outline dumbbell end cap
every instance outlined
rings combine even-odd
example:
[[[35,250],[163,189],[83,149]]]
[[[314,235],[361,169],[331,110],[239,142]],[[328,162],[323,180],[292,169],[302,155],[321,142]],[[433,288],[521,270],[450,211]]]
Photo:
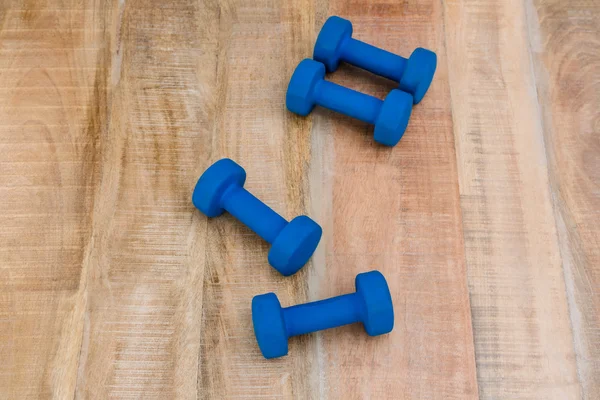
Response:
[[[284,276],[289,276],[295,273],[306,264],[314,252],[320,240],[322,233],[321,227],[314,221],[306,216],[298,216],[291,221],[279,234],[273,243],[268,255],[268,260],[270,264]]]
[[[393,329],[394,323],[394,315],[392,299],[387,283],[384,277],[380,272],[375,270],[357,275],[355,280],[356,290],[363,300],[364,304],[364,308],[363,323],[366,331],[371,337],[388,333]]]
[[[304,59],[297,66],[290,80],[286,94],[286,107],[290,111],[300,115],[305,116],[311,112],[315,105],[313,90],[316,84],[325,77],[325,68],[323,64],[310,59]]]
[[[330,16],[323,26],[317,38],[313,53],[313,58],[318,61],[324,64],[328,72],[333,72],[338,68],[341,58],[342,45],[345,40],[352,36],[353,28],[350,21],[337,16]]]
[[[384,101],[379,114],[375,123],[374,134],[374,140],[383,145],[390,146],[395,146],[401,139],[408,125],[413,105],[413,99],[411,95],[399,90],[392,90],[386,97]]]
[[[224,193],[233,185],[242,187],[244,185],[246,178],[245,170],[231,159],[224,158],[211,165],[202,175],[199,179],[192,194],[192,201],[195,207],[209,217],[216,217],[224,212],[221,206],[221,199]]]
[[[261,295],[255,296],[252,301],[252,317],[254,330],[258,345],[264,357],[268,359],[284,356],[288,353],[288,339],[282,309],[279,301],[277,297],[273,292]]]
[[[401,90],[411,93],[413,97],[414,104],[418,104],[422,100],[430,86],[436,70],[437,64],[437,57],[435,53],[429,50],[422,48],[416,48],[408,59],[406,68],[402,76],[399,86]]]

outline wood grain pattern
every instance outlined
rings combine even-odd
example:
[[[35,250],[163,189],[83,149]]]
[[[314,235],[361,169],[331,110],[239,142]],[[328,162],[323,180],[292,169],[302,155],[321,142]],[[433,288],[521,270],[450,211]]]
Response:
[[[459,180],[468,271],[480,398],[539,399],[568,399],[581,398],[581,383],[577,371],[562,263],[553,211],[544,139],[532,62],[526,7],[521,1],[498,2],[476,0],[446,3],[446,24],[455,135],[459,165]]]
[[[0,399],[144,398],[459,399],[596,399],[600,397],[600,227],[599,156],[600,8],[591,1],[525,0],[371,1],[260,0],[9,0],[0,2],[0,384]],[[285,111],[284,100],[288,79],[298,62],[311,54],[316,35],[327,16],[336,14],[353,20],[356,37],[407,56],[417,45],[436,50],[439,66],[429,94],[414,109],[408,132],[396,148],[375,146],[370,126],[321,109],[304,119]],[[370,339],[359,324],[291,339],[289,356],[268,362],[261,357],[252,332],[250,301],[254,295],[274,291],[285,306],[351,292],[355,274],[377,268],[384,273],[392,290],[397,324],[392,334]],[[308,213],[324,227],[324,237],[310,263],[294,277],[283,278],[266,264],[267,244],[229,215],[209,220],[195,210],[189,199],[197,178],[208,165],[222,157],[232,157],[248,170],[247,188],[287,218]],[[327,79],[382,98],[394,84],[352,67],[343,66]]]
[[[98,16],[85,20],[87,13],[81,5],[74,6],[72,12],[60,11],[64,4],[38,9],[36,2],[7,4],[3,2],[0,35],[0,83],[2,102],[0,109],[0,261],[1,268],[0,294],[0,397],[10,399],[71,398],[75,390],[84,323],[86,316],[86,299],[89,293],[86,283],[94,239],[96,197],[99,184],[107,115],[107,86],[104,77],[107,59],[105,34],[110,31],[103,7],[89,9]],[[87,24],[86,30],[70,28],[73,20]]]
[[[310,152],[309,120],[300,121],[298,125],[286,127],[288,116],[283,107],[287,82],[273,76],[289,76],[298,58],[308,51],[314,28],[310,12],[312,5],[306,2],[289,3],[258,1],[245,3],[221,4],[210,18],[217,21],[219,54],[214,80],[216,84],[211,146],[199,161],[203,169],[221,157],[231,157],[245,167],[248,177],[245,186],[286,218],[309,212],[307,181]],[[319,378],[317,369],[311,362],[315,353],[314,341],[291,341],[289,353],[304,355],[269,361],[262,359],[252,329],[250,302],[254,295],[271,291],[278,293],[282,302],[307,301],[306,272],[311,266],[290,278],[282,277],[266,263],[268,245],[230,215],[209,222],[206,231],[206,265],[202,317],[201,355],[199,361],[199,394],[211,398],[241,398],[310,397]],[[205,220],[195,212],[195,218]]]
[[[201,111],[203,99],[198,90],[199,43],[202,34],[198,25],[199,9],[187,1],[160,3],[142,1],[115,4],[111,16],[110,61],[103,77],[110,88],[106,131],[108,139],[103,149],[102,177],[94,214],[94,241],[88,265],[87,300],[82,345],[80,349],[76,398],[195,398],[199,351],[203,269],[202,236],[204,221],[194,219],[189,195],[198,167],[198,154],[208,142]]]
[[[536,85],[539,97],[552,198],[565,279],[567,295],[574,340],[577,370],[580,381],[583,398],[594,399],[600,397],[600,170],[600,58],[600,4],[587,1],[538,1],[528,3],[528,23],[536,77]]]
[[[374,2],[366,9],[340,1],[331,3],[327,14],[345,15],[357,26],[356,37],[384,48],[396,48],[400,54],[408,54],[419,45],[436,49],[441,60],[428,100],[415,108],[409,127],[400,145],[391,150],[375,145],[370,127],[322,110],[316,111],[313,122],[326,126],[313,129],[314,137],[332,129],[332,142],[326,152],[332,183],[326,182],[322,190],[331,192],[321,197],[331,201],[330,239],[323,243],[327,256],[319,272],[320,298],[347,291],[352,287],[352,278],[356,273],[377,267],[383,272],[393,290],[397,324],[389,339],[361,340],[361,327],[355,326],[323,333],[322,351],[329,383],[328,397],[461,399],[476,398],[477,392],[459,199],[456,183],[457,173],[442,25],[432,29],[442,17],[441,4],[432,2],[416,4],[408,9],[385,2]],[[343,67],[330,77],[335,81],[382,98],[394,85],[353,68]]]

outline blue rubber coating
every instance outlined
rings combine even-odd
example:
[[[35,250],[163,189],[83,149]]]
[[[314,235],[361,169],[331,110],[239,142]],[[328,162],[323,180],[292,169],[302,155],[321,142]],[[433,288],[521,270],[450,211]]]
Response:
[[[370,336],[382,335],[392,331],[394,324],[393,304],[387,283],[383,275],[377,270],[359,274],[355,278],[356,292],[315,302],[298,305],[286,308],[282,308],[276,295],[272,293],[255,296],[252,301],[252,317],[255,334],[260,350],[265,358],[274,358],[283,356],[288,353],[288,338],[299,335],[359,322],[363,323],[366,331]]]
[[[375,125],[375,140],[383,145],[392,146],[396,145],[406,130],[412,110],[413,100],[412,96],[399,90],[392,90],[384,101],[372,96],[358,92],[325,80],[325,68],[322,63],[309,59],[303,59],[296,68],[290,80],[286,95],[286,106],[290,111],[303,116],[308,115],[317,104],[324,107],[360,120]]]
[[[319,242],[322,235],[322,228],[307,216],[297,216],[284,227],[274,241],[268,255],[269,263],[283,275],[286,276],[292,275],[308,262]]]
[[[427,49],[417,48],[413,52],[408,60],[405,71],[400,80],[399,85],[401,90],[411,93],[414,99],[414,104],[418,104],[422,100],[430,86],[436,70],[437,64],[437,58],[436,54]]]
[[[358,40],[352,37],[353,30],[351,22],[337,16],[332,16],[326,21],[321,30],[316,41],[313,54],[314,59],[324,64],[328,72],[334,72],[338,67],[339,63],[343,61],[397,82],[400,89],[410,93],[413,97],[414,104],[419,103],[429,88],[437,66],[437,57],[434,52],[421,48],[417,48],[408,59]]]
[[[272,245],[268,257],[269,263],[283,275],[288,276],[294,274],[309,260],[319,243],[322,233],[321,227],[307,216],[298,216],[289,223],[282,217],[242,187],[246,179],[246,173],[242,167],[230,159],[221,159],[210,166],[199,179],[195,187],[192,197],[192,201],[195,207],[209,217],[215,217],[227,211],[255,232],[266,241]]]
[[[384,145],[391,146],[395,146],[401,139],[408,125],[412,109],[412,96],[400,90],[392,90],[386,97],[375,124],[374,135],[375,141]]]

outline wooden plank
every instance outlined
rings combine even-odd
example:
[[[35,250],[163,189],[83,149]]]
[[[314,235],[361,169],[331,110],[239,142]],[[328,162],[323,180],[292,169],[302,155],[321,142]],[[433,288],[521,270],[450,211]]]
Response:
[[[565,2],[546,0],[528,3],[528,23],[535,68],[537,90],[540,102],[550,183],[566,286],[567,295],[573,332],[578,374],[581,383],[583,398],[590,399],[600,398],[600,226],[600,143],[598,125],[600,115],[600,3],[580,0]]]
[[[0,29],[0,96],[2,100],[0,110],[0,221],[2,228],[0,243],[0,386],[0,397],[10,399],[73,398],[76,382],[80,348],[83,336],[87,270],[89,250],[93,245],[93,211],[100,175],[100,156],[104,142],[106,82],[102,79],[106,71],[104,47],[106,43],[104,34],[85,34],[92,30],[103,32],[107,29],[105,17],[110,12],[100,4],[82,4],[80,14],[64,15],[50,7],[16,13],[11,12],[20,4],[4,2],[0,7],[3,23]],[[60,78],[46,67],[36,48],[41,44],[53,48],[62,48],[52,55],[52,68],[61,69]],[[62,27],[60,34],[54,34],[52,29],[59,20]],[[71,30],[80,23],[85,24],[86,30]],[[82,57],[81,48],[94,49]],[[11,51],[16,43],[19,51]]]
[[[453,113],[456,142],[461,200],[480,397],[484,399],[573,399],[582,397],[578,380],[565,285],[552,205],[543,130],[533,69],[526,9],[522,1],[465,0],[444,3],[445,21]]]
[[[281,2],[263,1],[222,3],[213,19],[218,19],[215,48],[219,58],[215,78],[217,88],[213,95],[214,102],[212,131],[213,141],[208,154],[197,161],[204,168],[221,157],[232,157],[246,169],[248,176],[245,187],[288,219],[300,214],[313,214],[310,201],[309,166],[311,156],[310,119],[293,120],[285,108],[285,93],[289,78],[298,61],[310,52],[311,43],[314,39],[314,4],[309,1]],[[250,304],[253,296],[272,291],[287,305],[308,301],[308,273],[313,268],[311,263],[293,277],[285,278],[268,266],[267,259],[268,245],[229,215],[208,222],[202,325],[202,347],[199,371],[199,392],[210,398],[317,398],[320,375],[318,364],[319,355],[314,337],[290,342],[290,356],[275,360],[265,360],[260,353],[253,333]]]
[[[327,15],[339,15],[350,19],[354,25],[354,37],[407,56],[418,46],[436,50],[439,62],[434,82],[423,102],[414,108],[409,127],[400,144],[392,149],[379,146],[373,141],[372,127],[336,114],[317,109],[314,113],[313,141],[316,159],[313,165],[320,168],[321,181],[312,181],[326,231],[323,255],[310,283],[311,297],[321,298],[352,290],[354,275],[377,268],[385,275],[391,288],[395,306],[396,326],[390,335],[378,338],[366,338],[360,325],[318,334],[320,361],[326,381],[321,384],[326,397],[336,398],[455,399],[477,398],[477,390],[460,208],[450,102],[441,5],[433,1],[405,2],[401,5],[379,0],[370,3],[331,1],[328,9],[319,14],[318,29]],[[352,67],[343,66],[329,78],[342,84],[382,98],[394,87],[393,83]]]
[[[108,64],[103,77],[107,84],[106,141],[102,153],[103,164],[101,182],[93,212],[94,238],[88,261],[87,307],[76,389],[76,398],[197,398],[198,353],[200,349],[202,289],[205,220],[196,218],[190,195],[199,171],[198,160],[207,157],[207,145],[210,141],[210,120],[203,110],[210,109],[211,84],[204,74],[213,70],[217,55],[210,41],[212,34],[202,23],[209,20],[201,6],[188,1],[140,1],[118,2],[111,20],[112,39]]]

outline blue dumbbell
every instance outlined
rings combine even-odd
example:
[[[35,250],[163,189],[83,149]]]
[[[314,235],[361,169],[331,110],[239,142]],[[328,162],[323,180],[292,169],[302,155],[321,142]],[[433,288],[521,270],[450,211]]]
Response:
[[[333,15],[324,24],[318,36],[314,49],[313,58],[326,66],[328,73],[336,70],[340,62],[343,61],[392,80],[398,82],[400,89],[413,95],[414,104],[419,103],[427,91],[433,78],[437,64],[436,54],[429,50],[421,48],[416,48],[408,60],[402,57],[358,40],[352,38],[353,27],[350,21]]]
[[[246,225],[266,241],[272,245],[268,255],[269,263],[283,275],[288,276],[294,274],[308,261],[319,243],[322,233],[321,227],[307,216],[298,216],[289,223],[282,217],[242,187],[246,179],[245,169],[230,159],[221,159],[209,167],[199,179],[195,187],[192,197],[193,204],[208,217],[215,217],[227,211]]]
[[[387,283],[383,275],[378,271],[357,274],[355,281],[356,292],[315,302],[298,305],[286,308],[282,308],[276,295],[272,293],[255,296],[252,301],[252,316],[255,334],[260,350],[265,358],[274,358],[283,356],[288,353],[288,338],[294,336],[345,325],[358,322],[362,322],[367,332],[371,337],[388,333],[393,329],[394,321],[393,303]]]
[[[392,146],[396,145],[406,130],[412,109],[412,96],[399,90],[392,90],[383,101],[375,97],[361,93],[325,80],[325,68],[322,63],[309,59],[303,59],[296,68],[290,80],[286,95],[286,105],[289,110],[303,116],[308,115],[316,104],[374,125],[374,139],[383,145]]]

